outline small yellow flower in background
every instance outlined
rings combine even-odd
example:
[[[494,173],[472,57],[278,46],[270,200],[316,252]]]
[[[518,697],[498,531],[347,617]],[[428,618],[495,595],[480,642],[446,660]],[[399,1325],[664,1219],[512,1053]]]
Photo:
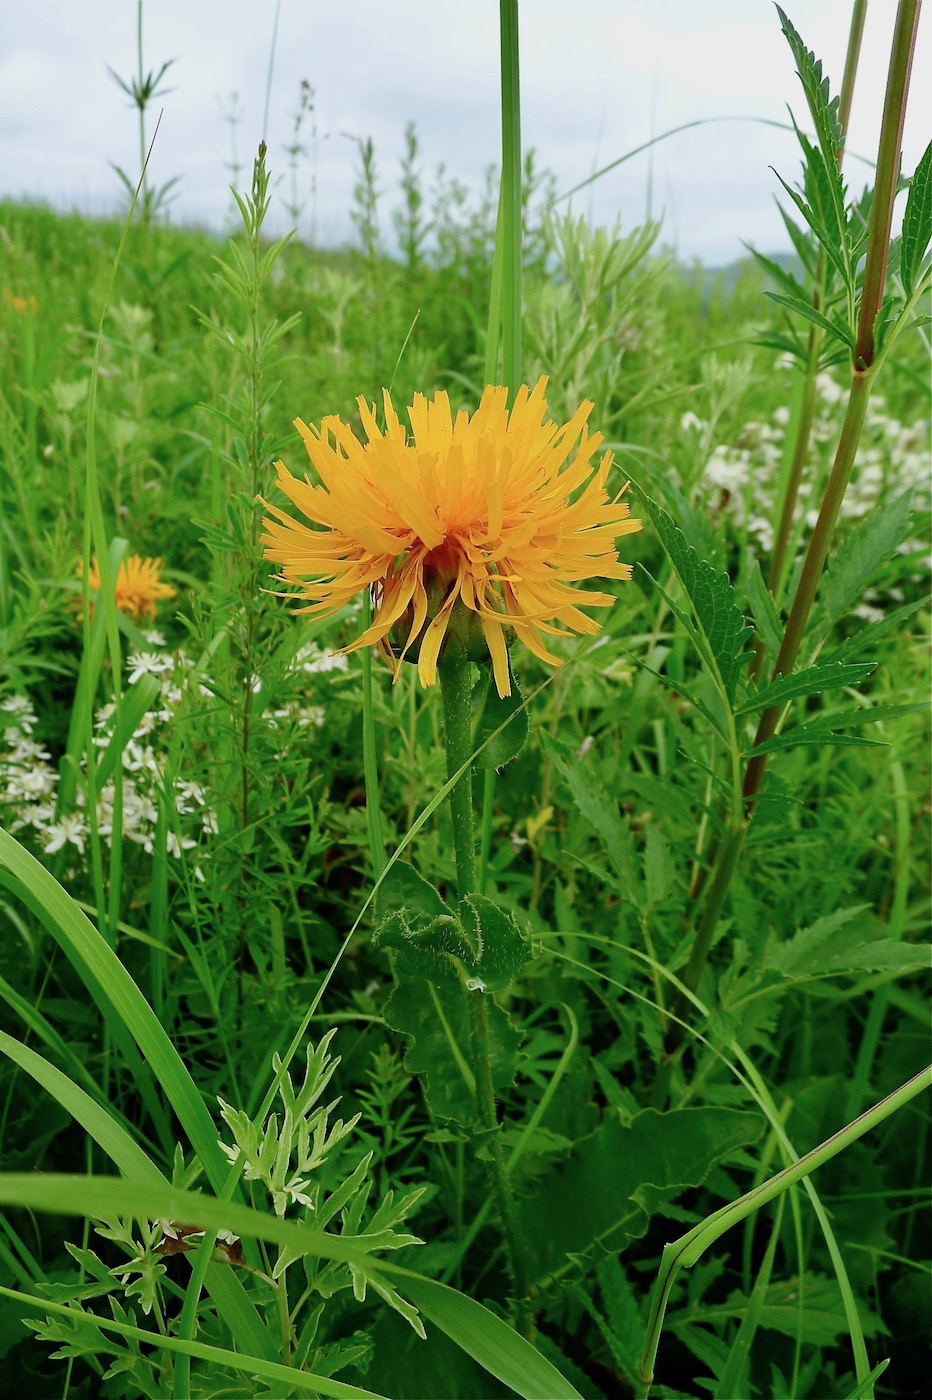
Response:
[[[613,461],[610,451],[592,462],[604,438],[586,427],[593,405],[585,401],[565,425],[547,420],[546,378],[531,389],[522,385],[509,412],[504,387],[486,387],[476,412],[452,415],[447,394],[416,395],[408,411],[411,435],[400,425],[387,390],[384,394],[385,432],[380,430],[364,398],[357,401],[367,440],[364,444],[338,416],[324,417],[318,430],[295,420],[320,483],[297,479],[278,461],[278,485],[311,526],[266,503],[265,557],[281,566],[280,581],[296,586],[302,613],[329,616],[366,588],[374,590],[374,623],[345,652],[377,643],[397,676],[407,653],[414,648],[422,685],[435,684],[437,660],[448,631],[464,635],[454,619],[466,610],[480,625],[500,696],[510,694],[506,641],[512,631],[540,659],[558,666],[561,660],[546,649],[544,634],[597,633],[599,626],[580,606],[611,606],[613,595],[572,586],[590,577],[628,579],[632,569],[617,560],[615,538],[641,529],[625,501],[610,498],[605,485]]]
[[[38,302],[35,296],[24,297],[13,293],[5,287],[0,294],[0,299],[12,309],[21,315],[35,313],[38,309]]]
[[[156,602],[174,597],[177,590],[159,579],[163,564],[162,559],[130,555],[120,563],[115,588],[115,601],[118,608],[129,618],[154,620],[156,616]],[[89,586],[96,591],[100,589],[100,577],[97,556],[92,557],[88,577]],[[83,562],[79,562],[77,571],[79,578],[83,573]]]

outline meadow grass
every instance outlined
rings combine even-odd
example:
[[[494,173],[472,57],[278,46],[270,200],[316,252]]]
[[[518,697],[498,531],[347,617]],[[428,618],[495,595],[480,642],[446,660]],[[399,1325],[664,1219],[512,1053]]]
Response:
[[[517,6],[502,5],[502,182],[473,204],[449,179],[427,189],[412,129],[395,206],[386,212],[370,143],[359,148],[355,249],[329,254],[263,232],[274,189],[261,147],[228,240],[167,225],[156,192],[122,225],[0,201],[0,1143],[0,1347],[10,1393],[127,1396],[830,1396],[909,1395],[922,1382],[929,1285],[925,1184],[929,945],[928,550],[928,152],[912,182],[901,236],[886,250],[897,167],[889,136],[905,94],[911,5],[902,3],[873,201],[846,188],[840,156],[857,46],[839,108],[785,15],[810,126],[800,187],[787,190],[797,260],[746,262],[718,276],[677,265],[656,225],[596,230],[560,206],[521,147]],[[270,507],[289,508],[272,465],[311,471],[292,421],[338,416],[362,438],[360,405],[441,392],[472,414],[490,383],[516,401],[544,375],[552,419],[565,424],[586,398],[643,530],[618,542],[633,578],[599,583],[614,599],[590,637],[549,638],[559,669],[516,642],[503,679],[455,613],[433,687],[406,662],[392,674],[369,648],[344,654],[385,604],[365,590],[331,613],[294,617],[262,545]],[[386,213],[399,234],[400,259],[382,249]]]

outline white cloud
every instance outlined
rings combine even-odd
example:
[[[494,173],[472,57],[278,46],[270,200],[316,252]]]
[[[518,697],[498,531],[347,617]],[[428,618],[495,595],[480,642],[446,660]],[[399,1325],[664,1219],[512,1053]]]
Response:
[[[802,119],[805,101],[769,0],[554,0],[521,0],[522,132],[565,190],[654,135],[686,121],[733,115],[784,122],[788,103]],[[417,122],[428,184],[438,163],[475,186],[498,155],[498,4],[493,0],[456,4],[427,0],[282,0],[267,132],[273,171],[285,176],[285,151],[303,77],[316,89],[318,228],[332,238],[348,238],[355,148],[343,133],[373,138],[382,188],[394,195],[405,121]],[[108,65],[127,79],[136,66],[135,5],[128,0],[84,0],[79,6],[34,0],[2,9],[0,39],[0,192],[92,208],[116,207],[121,194],[108,161],[136,175],[139,163],[135,114],[107,72]],[[274,5],[249,0],[151,0],[144,10],[145,64],[149,71],[171,58],[162,122],[149,173],[155,183],[182,176],[173,217],[221,225],[227,211],[231,133],[221,107],[237,91],[244,115],[235,137],[245,179],[262,127]],[[665,238],[676,240],[682,255],[721,263],[741,254],[742,237],[773,248],[787,243],[773,200],[778,187],[769,164],[793,180],[799,164],[792,135],[746,122],[720,122],[674,136],[595,183],[573,205],[600,221],[631,226],[643,217],[651,165],[655,210],[666,209]],[[889,0],[869,8],[849,148],[874,156],[895,5]],[[837,86],[844,61],[850,0],[786,0],[793,19]],[[929,85],[914,80],[905,141],[905,169],[913,169],[930,125]],[[922,27],[914,75],[928,71],[928,37]]]

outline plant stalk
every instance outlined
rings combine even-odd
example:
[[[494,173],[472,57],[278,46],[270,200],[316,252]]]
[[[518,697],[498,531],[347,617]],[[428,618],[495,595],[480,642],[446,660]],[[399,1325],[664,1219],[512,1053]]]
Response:
[[[879,144],[876,181],[871,206],[864,277],[848,402],[830,477],[808,548],[772,678],[790,674],[795,665],[828,554],[842,503],[853,469],[875,376],[873,328],[882,302],[890,233],[899,166],[900,149],[919,12],[919,0],[899,0]],[[721,844],[683,983],[692,991],[698,986],[764,776],[769,754],[755,754],[748,762],[743,785],[744,825]],[[775,735],[783,707],[771,706],[761,714],[753,747],[758,748]],[[671,1067],[670,1056],[682,1040],[682,1030],[673,1023],[667,1040],[667,1060],[659,1077],[656,1091],[665,1094]],[[678,998],[674,1010],[682,1011],[682,998]]]
[[[460,899],[479,891],[475,844],[471,762],[472,748],[471,719],[472,663],[449,650],[437,660],[441,688],[447,773],[450,778],[463,769],[449,796],[457,874],[457,885]],[[472,1024],[472,1045],[476,1083],[476,1106],[491,1156],[492,1185],[500,1213],[517,1298],[527,1298],[529,1278],[520,1224],[506,1167],[492,1077],[491,1050],[485,990],[465,990]]]
[[[903,127],[920,10],[920,0],[899,0],[884,105],[873,195],[869,219],[867,245],[854,360],[855,369],[867,369],[872,365],[875,353],[874,326],[882,303],[895,199],[899,174]]]

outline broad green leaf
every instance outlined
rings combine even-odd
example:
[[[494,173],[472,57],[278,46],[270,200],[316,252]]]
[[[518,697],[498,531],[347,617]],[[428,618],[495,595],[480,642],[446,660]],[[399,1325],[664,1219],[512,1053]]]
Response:
[[[383,1011],[386,1024],[407,1038],[405,1066],[408,1071],[420,1075],[431,1110],[439,1116],[473,1128],[478,1121],[472,1060],[472,1018],[468,997],[484,996],[491,1046],[493,1085],[501,1090],[513,1082],[522,1035],[488,994],[478,991],[467,991],[455,972],[446,983],[407,973],[398,963],[397,983]]]
[[[488,740],[475,759],[475,767],[482,770],[498,770],[518,755],[526,742],[529,729],[527,710],[516,680],[512,677],[512,693],[506,697],[500,697],[490,675],[482,674],[473,693],[474,703],[482,705],[473,731],[472,744],[474,751]],[[496,733],[504,723],[505,728]]]
[[[704,1107],[675,1110],[665,1113],[645,1108],[626,1125],[617,1112],[608,1112],[595,1132],[577,1142],[568,1160],[536,1183],[533,1195],[520,1204],[527,1238],[530,1242],[536,1276],[540,1281],[565,1268],[570,1257],[592,1250],[616,1252],[646,1232],[652,1214],[688,1187],[702,1184],[714,1163],[758,1139],[762,1124],[757,1115],[730,1109]]]
[[[923,154],[911,180],[903,220],[901,240],[900,273],[907,299],[911,294],[932,236],[932,142]]]
[[[462,983],[464,974],[488,991],[503,990],[532,956],[530,938],[520,927],[513,913],[500,907],[487,897],[474,892],[459,902],[456,912],[449,911],[432,917],[402,908],[382,923],[372,936],[376,946],[392,949],[396,954],[396,969],[403,974],[422,977],[437,984]]]
[[[388,869],[379,888],[377,899],[379,914],[383,918],[404,909],[410,915],[422,915],[430,918],[453,914],[434,886],[416,871],[408,861],[397,860]]]
[[[669,846],[654,823],[647,822],[645,832],[644,865],[644,876],[646,892],[646,908],[650,909],[670,896],[673,884],[675,869]]]
[[[852,946],[837,954],[823,967],[826,973],[841,971],[906,971],[932,968],[932,944],[910,944],[884,939]]]
[[[701,559],[667,512],[639,491],[640,499],[648,513],[663,548],[688,598],[705,643],[706,660],[718,675],[722,690],[729,703],[733,702],[738,680],[748,657],[744,647],[752,632],[736,603],[734,589],[726,573],[717,571],[708,561]]]
[[[780,676],[755,694],[746,698],[736,709],[736,714],[752,714],[772,706],[782,705],[793,699],[850,686],[858,686],[875,668],[876,663],[870,662],[845,665],[837,662],[819,664],[787,676]]]
[[[905,537],[909,524],[911,492],[907,490],[883,509],[870,512],[839,548],[827,570],[820,589],[821,604],[828,625],[833,625],[846,615],[880,566]]]
[[[806,1345],[828,1347],[847,1334],[847,1323],[840,1289],[836,1279],[807,1272],[802,1281],[798,1278],[782,1279],[771,1283],[765,1294],[759,1317],[760,1326],[794,1338],[798,1336]],[[886,1330],[880,1318],[862,1304],[860,1311],[865,1336],[874,1336]],[[740,1317],[748,1303],[743,1294],[733,1292],[722,1307]],[[803,1292],[801,1308],[799,1298],[800,1286]],[[725,1391],[723,1397],[736,1393]]]

